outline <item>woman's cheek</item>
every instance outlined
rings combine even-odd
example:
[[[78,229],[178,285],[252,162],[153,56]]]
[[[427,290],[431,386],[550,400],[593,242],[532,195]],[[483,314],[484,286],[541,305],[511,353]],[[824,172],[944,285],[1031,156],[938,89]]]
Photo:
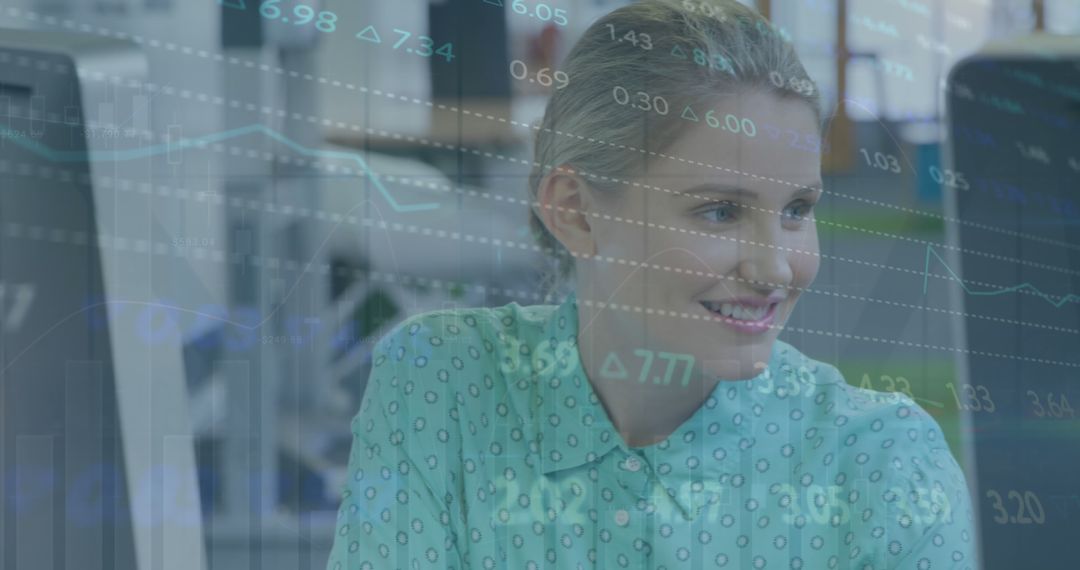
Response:
[[[808,287],[815,279],[819,269],[821,257],[816,226],[812,226],[802,233],[801,238],[789,245],[789,262],[794,274],[794,286],[802,288]]]
[[[657,263],[655,259],[649,261],[650,253],[646,248],[651,246],[652,237],[642,235],[646,230],[637,226],[612,220],[605,220],[603,231],[597,238],[597,246],[595,264],[599,280],[608,291],[617,288],[625,292],[639,288],[646,275],[644,271],[635,271],[643,262]]]
[[[728,275],[735,271],[743,248],[742,243],[732,236],[680,234],[680,247],[693,252],[693,256],[688,254],[683,256],[690,264],[685,268],[695,271],[701,271],[715,275]]]
[[[820,267],[820,256],[809,253],[793,253],[794,259],[788,258],[794,273],[794,285],[799,288],[806,288],[814,281]]]

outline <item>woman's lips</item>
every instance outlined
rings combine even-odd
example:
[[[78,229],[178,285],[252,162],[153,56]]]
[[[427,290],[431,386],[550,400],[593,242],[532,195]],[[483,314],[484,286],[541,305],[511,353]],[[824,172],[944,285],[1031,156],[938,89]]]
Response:
[[[739,332],[749,334],[759,334],[763,333],[771,328],[775,319],[775,314],[779,303],[773,303],[769,305],[765,314],[761,319],[752,321],[732,318],[724,316],[718,312],[710,310],[704,303],[702,306],[710,315],[714,321],[721,322]]]

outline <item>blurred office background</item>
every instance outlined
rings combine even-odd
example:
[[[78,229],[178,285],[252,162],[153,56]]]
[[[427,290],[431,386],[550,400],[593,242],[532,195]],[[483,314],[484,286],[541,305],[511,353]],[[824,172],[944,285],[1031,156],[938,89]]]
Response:
[[[129,82],[100,72],[81,79],[105,84],[127,102],[84,109],[87,132],[111,149],[173,145],[148,179],[107,178],[118,195],[142,193],[159,226],[145,247],[162,264],[177,264],[176,278],[155,288],[153,304],[115,306],[106,317],[134,330],[146,344],[180,344],[199,482],[197,496],[177,495],[170,504],[179,512],[199,504],[210,568],[323,568],[329,550],[351,441],[350,422],[363,396],[373,342],[408,314],[447,307],[546,302],[536,284],[545,257],[530,248],[525,195],[533,123],[541,117],[552,74],[575,39],[593,20],[624,2],[599,0],[446,0],[393,2],[362,0],[0,0],[0,28],[78,32],[132,42],[147,61],[145,78]],[[903,248],[856,227],[933,242],[944,240],[944,222],[930,214],[942,212],[941,152],[946,73],[955,62],[993,40],[1042,30],[1060,35],[1080,33],[1080,3],[1070,0],[757,0],[754,4],[795,44],[833,116],[824,181],[832,193],[819,211],[822,251],[827,257],[871,260],[888,266],[921,268],[925,250]],[[898,390],[901,378],[954,439],[960,400],[945,387],[954,371],[950,356],[853,341],[840,335],[799,335],[803,352],[838,365],[852,384]],[[792,322],[832,331],[949,344],[950,330],[927,325],[924,312],[885,322],[832,296],[805,297]],[[909,283],[859,266],[825,262],[815,287],[843,294],[910,300]],[[464,72],[456,67],[466,57],[477,63]]]

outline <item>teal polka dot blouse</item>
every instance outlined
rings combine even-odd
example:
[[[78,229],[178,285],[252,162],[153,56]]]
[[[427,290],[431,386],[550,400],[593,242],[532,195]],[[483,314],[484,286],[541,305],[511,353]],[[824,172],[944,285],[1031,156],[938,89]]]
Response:
[[[848,385],[834,367],[810,359],[786,343],[776,341],[767,368],[753,379],[720,382],[697,412],[662,442],[639,448],[628,447],[615,430],[581,368],[578,352],[576,298],[570,295],[562,304],[439,311],[409,318],[378,343],[363,401],[351,424],[353,443],[327,570],[610,568],[654,569],[713,568],[752,569],[959,569],[976,567],[972,508],[966,482],[935,420],[905,395],[876,393]]]

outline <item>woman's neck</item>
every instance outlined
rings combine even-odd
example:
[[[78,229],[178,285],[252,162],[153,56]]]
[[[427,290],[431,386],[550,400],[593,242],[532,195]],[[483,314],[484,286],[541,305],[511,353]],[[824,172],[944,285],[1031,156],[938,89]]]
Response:
[[[667,362],[652,362],[654,354],[643,331],[630,331],[618,318],[619,313],[578,303],[578,344],[585,373],[613,425],[628,447],[642,447],[663,441],[697,411],[711,393],[718,379],[705,380],[696,368],[688,371],[689,379],[685,385],[680,381],[662,382],[661,378],[668,366]],[[680,368],[677,376],[680,380],[684,372]]]

